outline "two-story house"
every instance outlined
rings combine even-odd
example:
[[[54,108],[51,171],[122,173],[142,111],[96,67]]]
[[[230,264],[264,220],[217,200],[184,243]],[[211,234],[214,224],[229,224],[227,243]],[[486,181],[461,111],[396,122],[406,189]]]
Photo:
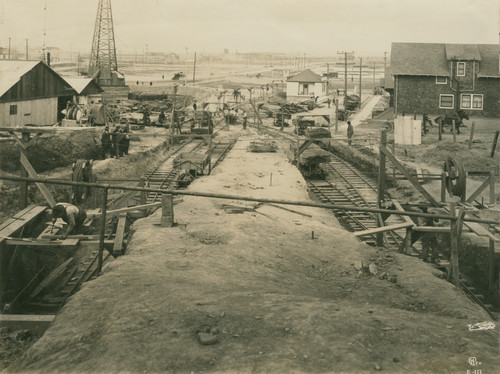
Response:
[[[391,54],[391,71],[394,78],[394,104],[395,112],[399,114],[404,112],[408,114],[418,113],[437,114],[445,114],[462,109],[468,111],[471,115],[500,116],[500,46],[496,44],[451,44],[429,43],[392,43]]]

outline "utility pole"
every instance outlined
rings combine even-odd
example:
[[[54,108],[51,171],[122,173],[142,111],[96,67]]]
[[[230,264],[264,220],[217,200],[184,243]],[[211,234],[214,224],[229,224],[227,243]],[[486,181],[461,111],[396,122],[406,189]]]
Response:
[[[28,48],[28,39],[26,39],[26,59],[27,61],[29,57]]]
[[[375,93],[375,86],[376,88],[375,83],[375,60],[373,63],[373,87]]]
[[[329,94],[329,72],[330,74],[329,69],[329,63],[325,64],[327,65],[327,80],[326,95],[328,98]]]
[[[11,58],[11,37],[9,37],[9,41],[8,54],[8,60],[12,59]]]
[[[80,53],[78,50],[77,63],[77,75],[80,76]]]
[[[195,83],[195,79],[196,65],[196,53],[195,51],[194,58],[194,63],[193,78],[193,84]]]
[[[361,109],[362,99],[362,59],[360,56],[360,64],[359,81],[359,109]]]
[[[350,52],[343,51],[341,52],[337,52],[337,54],[344,54],[345,56],[345,60],[344,83],[344,110],[346,109],[347,91],[347,58],[348,54],[351,55],[355,54],[354,53],[354,51]]]
[[[189,48],[185,47],[186,52],[185,57],[185,64],[184,81],[184,86],[186,86],[187,74],[187,61],[188,57],[187,52],[188,54],[188,49]]]
[[[386,69],[387,57],[387,51],[384,51],[384,78],[385,76]]]

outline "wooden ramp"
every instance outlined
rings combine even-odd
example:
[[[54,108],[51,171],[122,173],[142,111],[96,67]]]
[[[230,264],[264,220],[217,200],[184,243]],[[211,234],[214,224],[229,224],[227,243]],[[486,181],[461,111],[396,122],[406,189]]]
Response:
[[[31,205],[17,213],[12,217],[8,219],[0,225],[0,245],[8,238],[14,235],[21,229],[26,225],[30,223],[48,208],[45,206]]]

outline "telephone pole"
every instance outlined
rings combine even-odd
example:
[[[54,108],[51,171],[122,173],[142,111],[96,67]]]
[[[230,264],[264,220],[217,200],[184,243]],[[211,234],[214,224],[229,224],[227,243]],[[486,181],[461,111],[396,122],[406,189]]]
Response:
[[[196,53],[195,51],[194,58],[194,63],[193,78],[193,84],[195,83],[195,79],[196,67]]]
[[[384,78],[385,76],[386,69],[387,57],[387,51],[384,51]]]
[[[345,58],[345,62],[344,81],[344,110],[346,109],[347,91],[347,56],[349,55],[353,55],[354,53],[354,51],[350,52],[343,51],[341,52],[337,52],[337,54],[344,54]]]
[[[359,81],[359,109],[361,109],[362,97],[362,59],[360,56],[360,64]]]
[[[375,60],[373,63],[373,88],[375,92],[375,86],[376,88],[375,83],[375,68],[376,70],[375,65]]]
[[[9,41],[8,54],[8,60],[12,59],[11,58],[11,37],[9,37]]]
[[[330,75],[329,67],[329,63],[325,64],[327,65],[327,80],[326,95],[328,98],[329,94],[329,73]]]
[[[26,39],[26,59],[27,61],[29,57],[28,48],[28,39]]]

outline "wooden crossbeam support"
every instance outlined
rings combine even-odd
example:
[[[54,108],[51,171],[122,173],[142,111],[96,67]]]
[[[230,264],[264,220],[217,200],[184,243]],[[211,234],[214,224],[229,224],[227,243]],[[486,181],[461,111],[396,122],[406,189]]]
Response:
[[[30,177],[35,178],[39,178],[38,174],[36,172],[29,161],[23,149],[21,149],[21,155],[20,157],[21,163],[25,169],[28,173]],[[45,184],[37,182],[35,182],[35,183],[48,203],[50,207],[56,206],[56,202],[52,195],[48,189]]]
[[[380,145],[379,149],[399,170],[402,174],[403,173],[406,177],[429,202],[435,207],[439,207],[441,206],[418,182],[408,171],[392,154],[386,147],[385,145]]]
[[[56,240],[36,239],[14,238],[10,238],[5,240],[5,244],[8,245],[34,246],[45,246],[56,247],[71,246],[75,246],[79,244],[79,239],[73,239]]]
[[[36,288],[32,293],[30,297],[30,298],[34,298],[37,296],[56,279],[60,276],[65,269],[73,262],[73,257],[71,257],[53,270]]]
[[[477,188],[475,192],[473,192],[471,196],[468,199],[467,197],[466,203],[470,203],[474,202],[477,197],[491,184],[491,176],[490,176]]]
[[[371,229],[360,231],[353,232],[353,235],[357,237],[361,236],[368,235],[390,231],[411,227],[415,224],[414,223],[410,223],[404,222],[405,223],[401,223],[387,226],[379,227]]]
[[[113,255],[118,255],[122,254],[123,238],[124,240],[125,229],[127,218],[127,213],[125,212],[126,213],[121,213],[119,219],[117,227],[115,239],[113,249]]]
[[[450,231],[451,230],[447,227],[433,226],[416,226],[411,229],[415,232],[419,232],[438,233],[449,233]]]

